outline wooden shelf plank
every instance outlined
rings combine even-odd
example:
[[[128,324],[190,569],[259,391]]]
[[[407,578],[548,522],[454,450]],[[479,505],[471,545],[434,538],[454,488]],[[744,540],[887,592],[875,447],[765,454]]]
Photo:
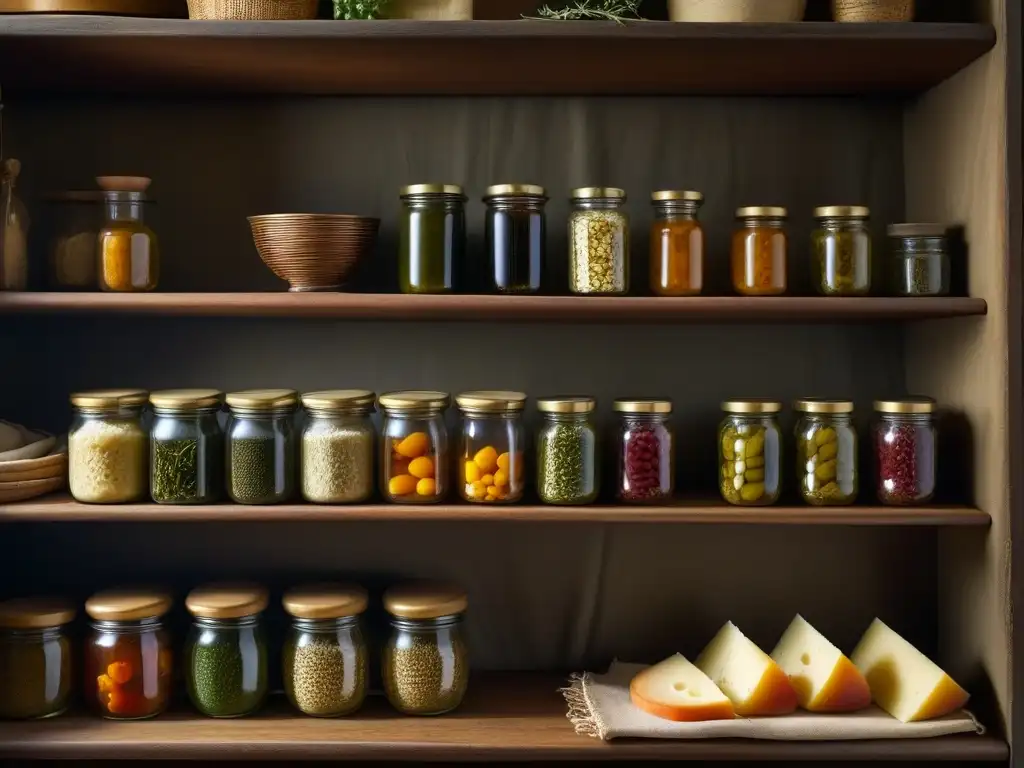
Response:
[[[4,92],[45,91],[326,94],[813,94],[922,92],[951,76],[993,48],[996,33],[990,25],[933,23],[851,24],[812,22],[770,24],[641,22],[622,25],[601,22],[487,21],[455,22],[389,21],[222,22],[70,16],[0,16],[0,67],[5,73]]]

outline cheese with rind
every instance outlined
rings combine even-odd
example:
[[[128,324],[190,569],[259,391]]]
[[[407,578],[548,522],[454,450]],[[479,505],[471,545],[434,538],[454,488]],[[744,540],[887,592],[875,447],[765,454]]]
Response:
[[[651,714],[664,719],[681,722],[733,719],[735,715],[734,708],[728,697],[700,670],[679,653],[638,673],[630,683],[630,696],[634,705]]]

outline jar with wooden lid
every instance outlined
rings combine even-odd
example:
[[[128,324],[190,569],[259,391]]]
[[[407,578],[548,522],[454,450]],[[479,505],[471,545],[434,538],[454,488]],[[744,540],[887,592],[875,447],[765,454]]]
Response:
[[[619,427],[616,433],[618,449],[616,494],[620,501],[628,503],[659,503],[671,499],[674,491],[674,461],[673,432],[669,422],[673,408],[671,400],[645,399],[624,399],[615,401],[613,408],[619,416]]]
[[[877,483],[877,496],[884,505],[908,505],[923,504],[933,500],[936,488],[937,466],[937,432],[934,421],[936,402],[930,398],[914,397],[874,402],[876,421],[873,430]]]
[[[69,488],[72,496],[79,502],[108,504],[138,501],[147,497],[149,487],[148,438],[143,422],[143,407],[148,402],[149,392],[139,389],[89,391],[72,394],[70,400],[75,414],[68,435]]]
[[[814,214],[818,224],[811,237],[812,263],[815,287],[820,294],[828,296],[858,296],[870,293],[872,277],[872,258],[871,237],[868,225],[870,214],[869,208],[862,206],[823,206],[815,209]]]
[[[719,427],[719,441],[720,491],[724,500],[731,504],[743,506],[762,506],[776,503],[781,491],[781,435],[777,419],[783,405],[779,402],[767,400],[735,400],[721,403],[726,415]]]
[[[303,499],[313,503],[357,503],[367,500],[373,493],[375,484],[374,465],[376,432],[371,417],[375,403],[375,394],[368,390],[331,390],[303,394],[302,402],[308,416],[301,437],[301,484]]]
[[[731,260],[733,285],[738,294],[751,296],[784,294],[787,286],[787,238],[784,227],[789,213],[784,207],[766,206],[751,206],[737,209],[736,214],[737,227],[733,235]]]
[[[97,593],[87,600],[85,608],[91,619],[91,632],[86,644],[85,655],[86,674],[85,689],[87,702],[105,718],[123,720],[143,719],[158,715],[167,708],[172,688],[172,652],[170,638],[161,621],[172,605],[171,595],[161,591],[142,589],[121,589]]]
[[[0,682],[0,719],[39,719],[59,715],[67,709],[72,689],[72,651],[66,628],[75,618],[75,606],[67,601],[50,598],[19,598],[0,602]]]
[[[800,492],[805,502],[818,506],[835,506],[852,504],[857,499],[859,478],[858,465],[858,441],[855,427],[852,422],[854,402],[839,400],[804,399],[796,401],[793,408],[799,415],[796,427],[796,466]]]
[[[537,438],[537,491],[542,501],[549,504],[580,505],[591,503],[596,500],[599,489],[599,475],[596,431],[592,421],[592,415],[596,407],[596,399],[585,396],[544,398],[537,402],[543,420]]]
[[[925,223],[891,224],[888,228],[890,248],[892,290],[897,296],[941,296],[949,294],[951,270],[949,228],[945,224]]]
[[[296,482],[296,440],[294,419],[298,404],[298,393],[288,389],[269,389],[265,390],[251,390],[229,393],[226,398],[230,413],[226,436],[226,463],[228,494],[238,504],[259,505],[283,503],[294,497]]]
[[[502,184],[489,187],[484,198],[487,208],[485,220],[485,235],[491,272],[493,289],[499,293],[516,294],[537,293],[541,287],[546,239],[545,205],[548,200],[544,187],[530,184]]]
[[[650,232],[650,286],[653,293],[660,296],[679,296],[700,295],[703,285],[704,231],[696,216],[705,198],[700,192],[683,190],[665,190],[654,192],[651,197],[655,213]]]
[[[146,210],[152,203],[146,192],[152,180],[144,177],[101,177],[96,180],[104,192],[105,217],[98,234],[99,270],[99,285],[102,291],[119,292],[139,292],[152,291],[157,287],[160,265],[160,249],[156,234],[145,222]]]
[[[450,404],[450,396],[445,392],[415,390],[386,393],[379,397],[378,404],[383,416],[382,433],[381,492],[385,500],[394,503],[434,503],[443,500],[448,492],[449,472],[448,437],[443,414]]]
[[[352,714],[363,705],[368,685],[368,647],[361,625],[361,616],[367,608],[368,598],[366,590],[356,585],[338,584],[322,584],[296,588],[289,591],[283,597],[283,608],[293,618],[283,647],[283,676],[286,695],[293,706],[304,714],[316,717],[337,717]]]
[[[468,649],[463,634],[462,623],[468,604],[466,592],[455,585],[427,582],[417,582],[390,587],[384,594],[384,607],[390,616],[391,634],[383,650],[382,673],[384,689],[390,703],[400,712],[411,715],[437,715],[452,711],[459,706],[467,689],[470,666]]]
[[[455,398],[462,417],[459,463],[462,475],[459,487],[461,497],[467,501],[477,503],[513,503],[521,500],[524,489],[525,468],[524,463],[526,436],[521,417],[527,400],[526,393],[511,391],[474,391],[460,394]]]
[[[101,191],[78,190],[59,193],[51,199],[51,209],[53,217],[53,235],[50,246],[49,281],[52,289],[60,291],[85,291],[97,289],[97,249],[98,233],[104,218],[103,195]]]
[[[268,687],[266,642],[261,624],[261,617],[268,604],[268,593],[264,587],[245,583],[229,584],[209,584],[195,589],[186,597],[186,607],[194,618],[186,641],[183,661],[187,690],[192,703],[201,714],[217,718],[230,718],[248,715],[259,709],[266,698]]]
[[[217,502],[224,492],[223,468],[225,459],[223,433],[218,420],[224,395],[215,389],[188,389],[184,390],[168,390],[150,393],[150,401],[154,414],[150,435],[150,493],[155,502],[165,504],[200,504]]]
[[[466,244],[465,203],[467,199],[461,186],[449,184],[416,184],[403,187],[400,192],[402,207],[400,220],[399,257],[399,288],[404,293],[440,294],[454,291],[457,279],[457,270],[462,269]]]
[[[573,190],[569,220],[570,278],[570,291],[577,294],[617,295],[627,293],[629,288],[629,219],[625,210],[626,194],[623,189],[610,187],[587,187]]]

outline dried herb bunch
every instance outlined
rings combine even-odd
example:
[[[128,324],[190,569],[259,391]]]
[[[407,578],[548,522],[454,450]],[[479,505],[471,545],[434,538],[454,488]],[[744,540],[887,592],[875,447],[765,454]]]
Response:
[[[559,8],[553,9],[549,6],[545,5],[539,8],[537,17],[529,17],[556,20],[577,20],[590,19],[614,21],[621,24],[627,21],[640,19],[639,12],[640,0],[574,0]]]
[[[333,0],[334,12],[334,18],[338,20],[367,20],[380,18],[386,9],[389,0]]]

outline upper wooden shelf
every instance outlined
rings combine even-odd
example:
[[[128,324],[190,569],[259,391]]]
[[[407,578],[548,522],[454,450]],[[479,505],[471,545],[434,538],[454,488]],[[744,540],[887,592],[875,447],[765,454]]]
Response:
[[[847,24],[812,22],[770,24],[639,22],[623,25],[602,22],[504,21],[438,22],[407,21],[203,22],[189,20],[10,15],[0,17],[0,64],[5,92],[191,93],[338,94],[424,95],[429,94],[814,94],[917,93],[938,84],[989,51],[996,41],[991,25],[931,23]]]

